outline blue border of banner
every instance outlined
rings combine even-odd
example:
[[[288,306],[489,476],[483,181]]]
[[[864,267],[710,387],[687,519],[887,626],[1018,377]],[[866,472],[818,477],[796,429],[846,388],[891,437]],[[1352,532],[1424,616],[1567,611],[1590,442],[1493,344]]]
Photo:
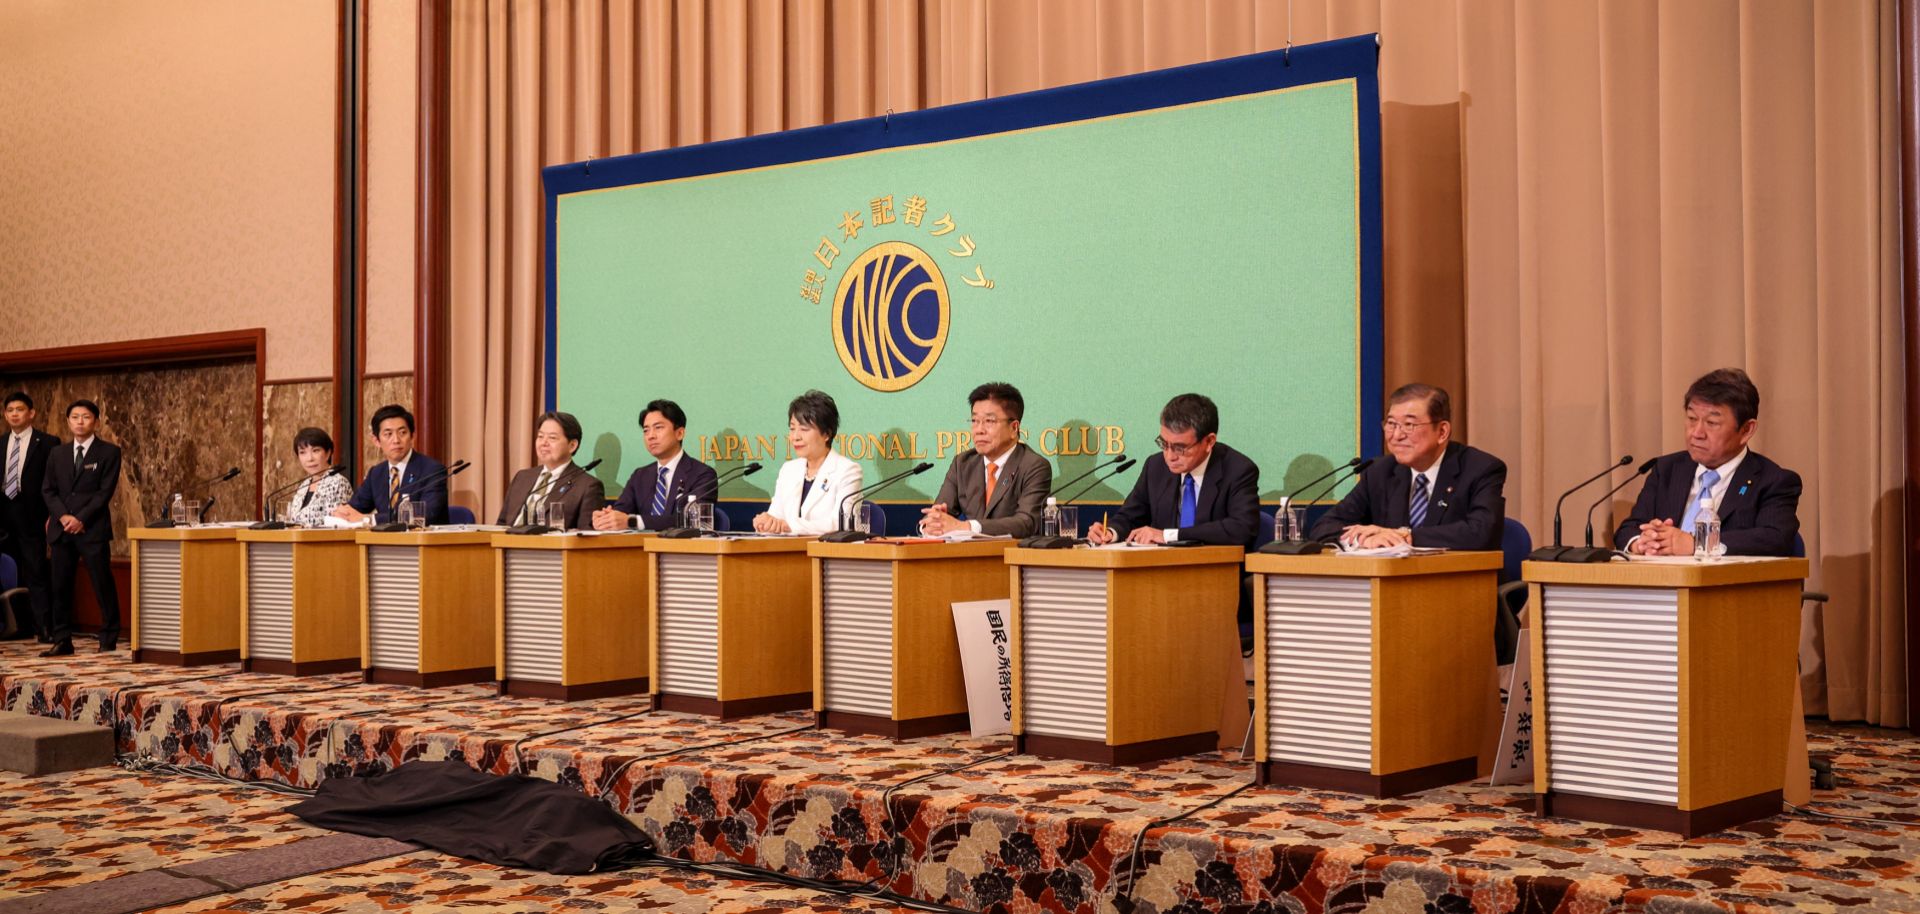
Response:
[[[1360,167],[1360,372],[1358,445],[1363,457],[1381,452],[1381,438],[1368,432],[1383,419],[1383,247],[1377,35],[1368,35],[929,109],[598,160],[550,166],[542,170],[545,193],[543,373],[546,409],[554,409],[557,401],[557,207],[559,196],[572,193],[793,163],[815,159],[926,144],[1193,103],[1343,79],[1355,79]]]

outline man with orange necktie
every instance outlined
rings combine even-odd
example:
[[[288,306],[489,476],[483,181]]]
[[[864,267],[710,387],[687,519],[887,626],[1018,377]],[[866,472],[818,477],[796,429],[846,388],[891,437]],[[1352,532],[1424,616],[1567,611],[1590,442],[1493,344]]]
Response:
[[[1009,383],[991,382],[976,387],[969,395],[972,449],[955,456],[932,506],[924,510],[920,527],[923,534],[936,536],[956,532],[1024,537],[1038,532],[1045,501],[1051,491],[1052,469],[1046,459],[1018,440],[1025,404],[1019,391]]]

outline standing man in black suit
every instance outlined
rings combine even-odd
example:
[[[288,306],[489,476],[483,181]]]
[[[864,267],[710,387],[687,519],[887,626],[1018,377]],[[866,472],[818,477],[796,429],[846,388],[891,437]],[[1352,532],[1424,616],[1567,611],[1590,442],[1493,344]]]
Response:
[[[1019,391],[1009,383],[991,382],[976,387],[969,396],[972,447],[954,458],[932,506],[924,509],[920,529],[924,535],[937,536],[955,532],[970,532],[977,535],[1027,537],[1039,531],[1045,502],[1051,491],[1052,468],[1045,458],[1018,440],[1025,402]]]
[[[1721,541],[1731,555],[1791,556],[1798,529],[1797,504],[1802,488],[1800,476],[1747,447],[1756,429],[1760,395],[1748,375],[1737,367],[1715,370],[1695,381],[1684,395],[1686,450],[1659,457],[1630,514],[1615,532],[1616,547],[1638,555],[1691,555],[1694,550],[1693,523],[1702,499],[1713,505],[1721,523]]]
[[[1392,462],[1376,460],[1349,494],[1314,525],[1311,538],[1361,548],[1387,547],[1405,544],[1461,550],[1499,550],[1504,526],[1505,463],[1492,455],[1451,439],[1450,397],[1444,389],[1416,382],[1396,389],[1390,396],[1383,431]]]
[[[0,452],[0,533],[5,536],[0,549],[14,558],[20,574],[20,582],[28,591],[31,614],[20,619],[20,637],[37,636],[40,643],[51,643],[48,633],[51,629],[46,527],[48,515],[43,489],[48,456],[59,448],[59,439],[32,426],[38,414],[30,396],[21,390],[8,394],[2,405],[7,434]]]
[[[1162,452],[1148,457],[1134,487],[1109,524],[1097,522],[1088,527],[1087,540],[1098,546],[1119,539],[1145,544],[1185,541],[1252,548],[1260,526],[1258,468],[1250,459],[1217,440],[1218,414],[1216,405],[1204,395],[1191,393],[1175,396],[1160,413],[1160,434],[1155,443]]]
[[[593,513],[593,528],[603,531],[633,529],[661,530],[679,526],[680,513],[689,501],[717,502],[717,475],[712,468],[684,454],[685,412],[672,400],[656,399],[647,404],[639,418],[645,447],[656,463],[637,468],[612,506]]]
[[[110,548],[113,532],[111,506],[121,471],[121,449],[95,435],[100,411],[92,400],[79,399],[70,406],[65,417],[73,440],[48,457],[42,492],[49,518],[46,529],[51,551],[51,609],[46,633],[53,647],[40,656],[72,655],[73,582],[77,562],[84,561],[102,613],[102,626],[98,638],[101,652],[115,651],[119,632],[119,603],[110,564]]]

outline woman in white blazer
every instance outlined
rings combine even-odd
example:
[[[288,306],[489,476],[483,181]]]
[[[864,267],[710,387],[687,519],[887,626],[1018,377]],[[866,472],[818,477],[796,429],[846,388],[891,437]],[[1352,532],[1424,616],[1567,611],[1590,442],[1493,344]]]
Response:
[[[782,465],[768,511],[753,518],[754,529],[759,532],[816,535],[836,531],[840,526],[839,514],[843,499],[863,485],[861,465],[833,451],[831,445],[837,433],[839,417],[832,397],[813,389],[793,400],[789,408],[789,443],[796,457]],[[851,512],[858,501],[845,506]]]

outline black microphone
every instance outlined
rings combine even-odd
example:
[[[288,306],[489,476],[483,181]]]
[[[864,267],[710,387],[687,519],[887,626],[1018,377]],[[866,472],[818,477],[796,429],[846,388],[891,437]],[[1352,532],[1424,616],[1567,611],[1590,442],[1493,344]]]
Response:
[[[248,530],[274,530],[285,529],[290,525],[270,516],[270,506],[273,499],[293,489],[311,478],[317,483],[331,476],[346,474],[347,468],[345,464],[337,464],[315,477],[303,476],[274,490],[263,497],[261,514],[263,521],[249,525]]]
[[[458,474],[471,466],[469,461],[459,460],[425,476],[411,484],[403,484],[395,494],[411,495],[421,487]],[[408,527],[397,518],[397,504],[390,504],[388,509],[396,512],[395,520],[376,525],[369,529],[373,532],[404,532]]]
[[[1355,457],[1346,464],[1334,467],[1325,473],[1287,493],[1280,501],[1277,507],[1276,518],[1277,522],[1287,518],[1289,510],[1297,496],[1307,489],[1319,484],[1335,474],[1345,470],[1361,466],[1365,461],[1359,457]],[[1287,537],[1279,535],[1278,539],[1284,541]],[[1304,539],[1304,531],[1300,536]]]
[[[1126,455],[1123,453],[1115,456],[1112,460],[1096,464],[1072,479],[1054,486],[1053,491],[1063,491],[1099,471],[1107,468],[1120,466],[1124,464],[1129,465],[1134,461],[1129,461]],[[1093,485],[1097,485],[1100,480],[1096,480]]]
[[[1303,537],[1301,540],[1291,542],[1278,540],[1260,547],[1257,551],[1264,554],[1301,555],[1320,554],[1334,545]],[[1379,457],[1371,457],[1362,459],[1357,457],[1346,465],[1336,468],[1334,473],[1322,475],[1321,480],[1329,475],[1339,474],[1312,498],[1309,503],[1323,499],[1348,478],[1362,475]],[[1290,507],[1294,497],[1320,480],[1315,480],[1291,493],[1282,503],[1282,512]]]
[[[1562,507],[1566,497],[1609,474],[1615,469],[1632,464],[1631,455],[1623,455],[1617,462],[1563,493],[1557,501],[1554,517],[1554,529],[1553,544],[1535,549],[1528,556],[1528,561],[1559,561],[1568,548],[1563,545],[1562,528]]]
[[[1557,561],[1575,563],[1603,563],[1611,560],[1613,553],[1611,547],[1595,547],[1594,542],[1593,511],[1623,488],[1651,472],[1659,458],[1652,458],[1642,464],[1635,473],[1610,489],[1588,508],[1583,547],[1568,548]]]
[[[716,476],[711,483],[694,492],[683,493],[684,502],[689,505],[698,501],[708,494],[716,494],[724,484],[751,475],[763,468],[761,463],[753,462]],[[659,534],[662,538],[675,539],[696,538],[708,535],[713,532],[696,527],[691,527],[682,525],[667,529]]]
[[[167,502],[169,507],[173,499],[201,488],[225,482],[241,474],[239,467],[232,467],[227,471],[194,483],[169,495]],[[147,525],[151,528],[172,528],[177,526],[164,507],[160,518]],[[207,512],[217,499],[210,498],[202,510],[202,519],[206,517]]]
[[[1070,548],[1082,541],[1074,536],[1062,535],[1047,535],[1043,533],[1024,538],[1017,544],[1022,548],[1049,549],[1061,549]],[[1106,473],[1098,477],[1074,495],[1063,502],[1056,502],[1056,507],[1071,505],[1100,484],[1113,476],[1126,471],[1136,464],[1137,460],[1125,459]]]
[[[907,470],[889,477],[875,484],[855,490],[842,498],[838,509],[839,529],[820,538],[822,542],[838,543],[857,542],[871,538],[871,533],[848,529],[847,505],[851,499],[881,490],[905,478],[927,471],[935,465],[931,462],[923,462]]]
[[[513,535],[538,535],[552,532],[555,528],[536,521],[530,523],[512,526],[503,532]],[[550,476],[545,484],[534,488],[527,497],[528,501],[543,494],[547,490],[564,478],[571,476],[570,472],[563,471],[558,474]],[[603,462],[603,458],[597,458],[578,470],[583,474],[588,473]]]

